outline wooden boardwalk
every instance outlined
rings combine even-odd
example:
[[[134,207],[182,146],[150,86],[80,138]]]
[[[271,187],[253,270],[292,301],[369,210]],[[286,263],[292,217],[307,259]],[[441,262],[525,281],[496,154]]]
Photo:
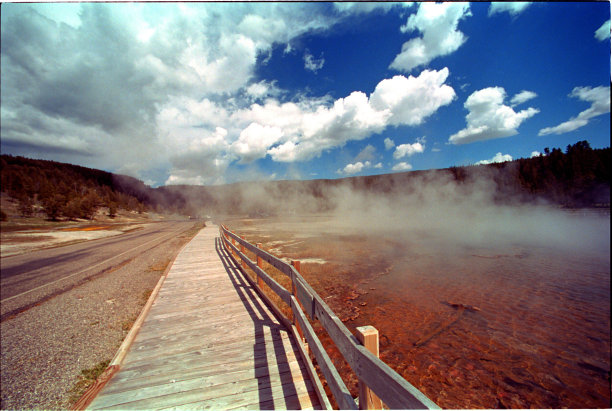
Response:
[[[120,369],[105,386],[88,408],[152,409],[173,408],[206,409],[276,409],[319,408],[319,401],[296,344],[288,332],[272,313],[222,249],[216,226],[210,225],[197,234],[194,238],[178,255]]]

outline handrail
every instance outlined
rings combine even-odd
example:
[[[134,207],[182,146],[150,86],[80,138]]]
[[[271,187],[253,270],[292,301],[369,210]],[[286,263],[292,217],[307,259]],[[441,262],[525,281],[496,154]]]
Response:
[[[259,279],[263,280],[291,309],[294,320],[301,335],[303,334],[320,367],[333,395],[341,409],[357,409],[356,404],[327,354],[304,313],[312,320],[318,319],[360,381],[376,394],[387,407],[401,409],[440,409],[437,405],[361,344],[357,339],[305,280],[294,266],[251,244],[222,225],[220,225],[220,234],[226,250],[231,251],[245,264],[253,270]],[[256,260],[262,259],[276,268],[291,279],[292,293],[284,288],[259,267],[258,261],[254,261],[244,254],[245,248],[257,256]],[[239,242],[240,248],[236,246],[233,242]],[[360,402],[363,408],[362,398]]]

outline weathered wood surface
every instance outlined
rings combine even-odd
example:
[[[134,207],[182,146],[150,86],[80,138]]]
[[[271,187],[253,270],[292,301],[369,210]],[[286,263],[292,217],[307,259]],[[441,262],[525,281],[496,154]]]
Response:
[[[219,244],[217,226],[208,226],[197,235],[177,257],[121,367],[90,405],[89,409],[118,408],[122,409],[201,408],[224,409],[244,408],[251,409],[284,409],[319,408],[319,402],[297,344],[238,270]]]
[[[437,405],[376,356],[363,346],[292,265],[252,245],[223,226],[223,233],[236,243],[250,251],[278,269],[290,278],[292,286],[291,307],[293,315],[302,330],[309,328],[307,319],[302,313],[302,307],[311,319],[318,319],[346,361],[362,383],[375,393],[386,405],[393,409],[440,409]],[[344,385],[330,359],[322,353],[314,331],[306,333],[306,340],[311,347],[334,396],[342,408],[354,408],[355,404],[345,390]],[[236,252],[240,252],[237,246],[228,244]],[[247,259],[247,265],[257,265],[252,261]],[[247,257],[239,255],[240,260]],[[255,269],[256,275],[261,274]]]

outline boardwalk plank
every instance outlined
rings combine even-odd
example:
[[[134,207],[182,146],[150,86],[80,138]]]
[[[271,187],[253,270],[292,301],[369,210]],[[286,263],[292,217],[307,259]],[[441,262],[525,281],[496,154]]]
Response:
[[[287,358],[295,358],[296,354],[292,352],[282,353],[281,350],[286,349],[288,345],[284,344],[282,347],[277,345],[264,350],[253,350],[253,348],[248,346],[236,348],[228,351],[219,351],[201,350],[191,351],[166,356],[162,355],[136,360],[126,359],[125,366],[126,370],[138,368],[162,368],[183,367],[190,367],[207,365],[212,366],[220,363],[238,361],[253,358],[266,358],[270,361],[280,362]]]
[[[89,408],[124,408],[137,409],[160,408],[223,409],[246,408],[319,408],[319,402],[295,341],[229,259],[220,257],[216,240],[217,231],[215,226],[202,230],[181,252],[173,264],[165,281],[119,371],[93,401]]]
[[[280,350],[292,350],[294,347],[288,342],[289,337],[284,338],[280,337],[267,339],[263,336],[258,338],[242,338],[239,343],[218,345],[208,344],[203,346],[201,339],[194,339],[167,344],[163,341],[154,345],[146,346],[141,345],[133,348],[133,354],[130,359],[130,365],[140,361],[145,361],[160,356],[165,358],[197,351],[203,353],[202,355],[230,356],[237,352],[239,353],[246,350],[251,351],[255,354],[261,351]]]
[[[268,403],[278,398],[277,403],[286,404],[285,397],[300,396],[304,399],[304,395],[315,390],[310,382],[303,382],[299,384],[291,380],[284,384],[270,384],[270,381],[262,381],[255,379],[223,384],[211,387],[202,387],[185,391],[181,391],[130,401],[129,396],[122,399],[112,398],[110,402],[103,405],[104,408],[115,409],[157,409],[181,407],[192,409],[225,409],[243,407],[252,404]],[[312,398],[312,402],[316,401],[316,395],[311,395],[306,398]],[[117,400],[125,402],[112,403]]]
[[[277,372],[273,369],[266,373],[262,373],[259,377],[254,377],[252,369],[188,379],[166,381],[162,384],[156,384],[147,379],[141,386],[128,390],[112,393],[107,392],[100,396],[100,400],[107,406],[111,406],[145,400],[197,390],[206,389],[205,393],[201,394],[200,399],[208,399],[257,390],[262,391],[271,387],[303,381],[305,372],[299,368],[295,369],[290,368],[283,372]]]
[[[214,341],[203,340],[202,336],[211,331],[209,327],[195,327],[189,329],[189,333],[177,333],[151,334],[151,338],[143,338],[138,340],[131,348],[134,354],[144,351],[154,349],[157,347],[162,348],[178,344],[188,344],[194,341],[199,341],[199,347],[206,349],[218,345],[229,347],[233,345],[244,345],[246,340],[250,343],[267,343],[272,340],[283,339],[289,339],[289,334],[285,331],[272,330],[267,327],[260,327],[250,330],[246,329],[236,329],[226,334],[222,344]]]
[[[233,370],[247,368],[252,368],[269,367],[272,362],[270,357],[254,357],[244,359],[234,358],[230,361],[225,359],[215,364],[179,364],[175,366],[163,367],[150,367],[142,366],[124,369],[113,378],[113,382],[120,382],[134,378],[135,379],[152,377],[158,375],[165,375],[167,376],[176,375],[180,378],[184,373],[192,372],[197,372],[204,369],[214,372],[222,373]],[[277,368],[285,364],[300,360],[292,353],[288,353],[285,359],[275,361]]]
[[[210,367],[194,368],[179,373],[173,372],[162,374],[158,374],[139,377],[135,376],[125,377],[121,380],[121,385],[117,384],[104,392],[107,394],[121,392],[131,390],[142,386],[146,384],[150,386],[167,384],[167,383],[205,377],[213,377],[219,375],[231,374],[235,378],[261,378],[274,372],[279,373],[285,373],[289,371],[298,372],[296,371],[305,372],[305,366],[296,359],[287,363],[279,363],[271,369],[269,364],[258,364],[259,366],[251,362],[245,362],[244,364],[234,363],[224,368],[215,367],[214,369]]]

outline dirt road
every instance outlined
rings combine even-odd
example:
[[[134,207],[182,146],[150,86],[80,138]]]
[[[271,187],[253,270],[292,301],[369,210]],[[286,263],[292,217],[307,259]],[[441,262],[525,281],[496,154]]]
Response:
[[[57,248],[47,249],[20,255],[5,257],[1,259],[0,284],[1,321],[67,290],[109,270],[127,263],[163,242],[175,237],[193,225],[193,223],[176,221],[145,224],[142,229],[122,235],[85,242]]]

